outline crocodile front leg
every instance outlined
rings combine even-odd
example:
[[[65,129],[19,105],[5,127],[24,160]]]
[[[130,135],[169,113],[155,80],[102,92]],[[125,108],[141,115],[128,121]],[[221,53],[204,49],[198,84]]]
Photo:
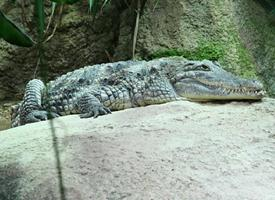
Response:
[[[89,93],[85,93],[79,98],[78,105],[79,109],[81,113],[80,116],[82,118],[86,118],[93,117],[95,118],[99,116],[100,115],[105,115],[111,113],[111,110],[107,107],[106,107],[100,102],[98,98],[96,98],[93,94]]]
[[[44,83],[40,80],[36,79],[32,79],[34,80],[29,81],[26,87],[25,94],[20,109],[20,125],[23,125],[29,123],[36,122],[50,118],[47,116],[51,115],[51,117],[55,117],[59,116],[55,113],[49,113],[43,108],[42,107],[42,97],[44,90],[45,92],[45,87]]]

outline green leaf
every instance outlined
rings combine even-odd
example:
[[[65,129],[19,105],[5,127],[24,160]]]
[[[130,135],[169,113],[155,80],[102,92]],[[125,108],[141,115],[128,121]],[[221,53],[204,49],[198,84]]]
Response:
[[[21,29],[17,26],[2,13],[0,9],[0,38],[2,38],[6,41],[12,44],[19,46],[25,47],[29,47],[33,46],[34,43],[32,39]]]
[[[99,12],[100,8],[100,0],[88,0],[89,2],[89,12],[91,12],[94,16]]]
[[[41,43],[43,39],[45,26],[45,20],[44,7],[43,0],[35,0],[35,11],[37,23],[37,27],[39,39],[39,43]]]
[[[89,11],[91,12],[94,4],[94,0],[88,0],[89,6]]]
[[[102,8],[106,6],[105,5],[111,0],[104,0],[102,7]]]
[[[73,4],[79,1],[80,0],[52,0],[50,1],[62,4]]]

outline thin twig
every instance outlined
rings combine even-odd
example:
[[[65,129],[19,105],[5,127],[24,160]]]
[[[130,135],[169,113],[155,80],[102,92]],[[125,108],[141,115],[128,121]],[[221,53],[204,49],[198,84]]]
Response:
[[[153,12],[154,12],[159,2],[159,0],[156,0],[156,2],[153,8]]]
[[[50,16],[49,21],[46,28],[45,32],[45,36],[46,35],[50,26],[54,15],[56,3],[54,2],[52,2],[53,7],[52,5],[52,11]]]
[[[137,1],[136,20],[134,32],[133,38],[132,51],[132,58],[134,61],[135,57],[135,53],[136,47],[137,37],[139,25],[140,13],[140,0]]]
[[[37,75],[37,73],[40,63],[40,57],[38,57],[38,58],[34,72],[33,77],[33,79],[35,79]]]
[[[52,33],[44,42],[45,43],[49,41],[54,35],[59,24],[61,23],[62,15],[64,4],[62,4],[60,8],[59,12],[58,16],[59,14],[59,19],[57,23],[56,23]]]
[[[113,62],[113,59],[109,52],[106,50],[105,51],[106,56],[107,55],[109,62]]]
[[[47,39],[43,42],[45,43],[49,41],[54,35],[56,31],[58,24],[56,23],[52,33],[51,35],[47,37]]]

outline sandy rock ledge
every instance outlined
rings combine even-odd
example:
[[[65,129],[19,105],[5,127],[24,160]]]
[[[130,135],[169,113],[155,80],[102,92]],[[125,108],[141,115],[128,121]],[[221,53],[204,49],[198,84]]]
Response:
[[[0,132],[0,200],[7,200],[15,199],[24,200],[55,200],[60,199],[60,186],[58,177],[62,176],[63,185],[67,200],[134,199],[155,200],[182,199],[195,200],[203,199],[216,200],[268,200],[275,199],[275,100],[266,98],[262,102],[250,103],[235,102],[224,104],[217,104],[209,103],[201,104],[184,101],[125,110],[95,119],[79,119],[77,115],[58,118],[52,121],[54,129],[51,128],[49,121],[31,124],[7,130]],[[57,145],[60,158],[60,169],[57,165],[56,154],[53,143]],[[57,135],[53,140],[53,129]]]

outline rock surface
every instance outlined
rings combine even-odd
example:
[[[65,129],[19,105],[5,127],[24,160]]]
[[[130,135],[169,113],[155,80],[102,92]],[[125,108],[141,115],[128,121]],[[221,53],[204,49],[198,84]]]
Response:
[[[11,107],[19,102],[9,102],[1,103],[0,101],[0,131],[3,130],[7,129],[11,127]]]
[[[261,102],[250,103],[238,102],[233,102],[225,104],[207,103],[202,104],[184,101],[125,110],[95,119],[80,119],[76,116],[67,116],[52,120],[54,129],[50,125],[50,121],[31,124],[0,132],[0,199],[38,200],[51,199],[55,200],[59,199],[60,187],[57,174],[61,174],[67,200],[108,199],[189,199],[230,200],[235,199],[258,200],[266,200],[275,199],[275,99],[265,99]],[[61,160],[55,160],[57,151]],[[58,146],[58,151],[53,147]]]

